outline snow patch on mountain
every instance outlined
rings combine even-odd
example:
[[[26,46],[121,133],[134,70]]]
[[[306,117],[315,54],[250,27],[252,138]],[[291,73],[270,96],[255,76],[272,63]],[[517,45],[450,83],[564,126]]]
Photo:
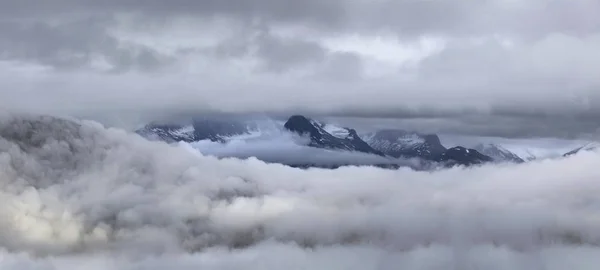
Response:
[[[182,127],[177,129],[172,130],[171,133],[172,134],[175,136],[180,137],[185,137],[192,138],[195,131],[195,129],[193,125],[186,125]]]
[[[464,166],[477,165],[493,161],[493,158],[481,153],[475,149],[471,149],[460,146],[456,146],[448,149],[443,153],[435,158],[436,161],[445,163],[446,166],[462,165]]]
[[[480,143],[474,147],[474,149],[492,158],[497,162],[512,162],[521,163],[525,160],[514,153],[503,147],[499,145],[490,143],[486,144]]]
[[[590,142],[579,140],[567,140],[552,138],[508,138],[494,137],[474,136],[445,134],[440,134],[439,136],[443,145],[447,147],[463,146],[471,148],[475,148],[480,144],[492,144],[508,151],[514,154],[525,161],[531,161],[535,160],[561,157],[566,153],[582,146]]]
[[[421,134],[402,130],[388,129],[371,132],[361,135],[361,136],[369,145],[375,149],[383,152],[394,157],[411,157],[432,158],[442,154],[446,149],[440,142],[438,137],[433,134]]]
[[[591,142],[572,150],[564,154],[563,156],[568,156],[573,155],[579,153],[583,151],[595,151],[600,150],[600,143],[596,142]]]
[[[350,134],[349,130],[345,128],[330,124],[325,124],[321,126],[325,131],[338,138],[343,139],[347,138]]]
[[[285,129],[297,134],[310,137],[310,146],[319,148],[334,149],[348,151],[355,151],[383,156],[384,154],[374,149],[357,135],[356,131],[352,129],[346,129],[348,135],[342,138],[338,128],[334,129],[338,132],[338,136],[334,136],[325,129],[326,125],[301,115],[292,115],[284,125]]]
[[[414,134],[409,134],[403,137],[399,137],[396,142],[400,143],[404,145],[412,145],[421,144],[425,143],[425,139],[422,137],[418,135],[413,133]]]

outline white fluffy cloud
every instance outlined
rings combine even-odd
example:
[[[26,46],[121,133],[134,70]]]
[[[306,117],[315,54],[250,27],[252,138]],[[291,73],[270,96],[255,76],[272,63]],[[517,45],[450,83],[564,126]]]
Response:
[[[160,269],[168,266],[175,269],[209,268],[304,269],[439,269],[455,268],[516,269],[562,269],[576,265],[578,269],[595,269],[599,261],[598,176],[597,164],[600,158],[596,152],[583,153],[567,159],[551,160],[515,165],[492,165],[470,169],[454,169],[435,172],[417,172],[409,170],[381,170],[373,168],[347,168],[336,170],[299,170],[253,160],[217,159],[193,154],[185,149],[149,141],[116,129],[105,129],[93,123],[73,123],[50,119],[8,117],[1,120],[0,131],[0,244],[0,263],[3,269],[70,269],[74,267],[93,269]]]

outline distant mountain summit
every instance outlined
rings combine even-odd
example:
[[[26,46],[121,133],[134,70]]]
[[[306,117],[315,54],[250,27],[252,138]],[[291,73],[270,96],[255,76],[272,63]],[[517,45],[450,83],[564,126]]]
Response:
[[[397,158],[418,158],[426,160],[444,163],[446,165],[473,165],[486,163],[494,160],[494,159],[474,149],[470,149],[463,147],[456,147],[448,149],[442,145],[439,137],[434,134],[423,134],[395,129],[385,129],[374,132],[365,134],[363,137],[367,143],[375,149],[381,151],[385,154]]]
[[[473,165],[477,165],[485,163],[494,161],[494,159],[488,156],[483,154],[476,150],[467,148],[461,146],[457,146],[446,150],[443,154],[435,158],[435,161],[440,162],[444,162],[447,166],[461,165],[468,166]]]
[[[574,155],[582,151],[593,151],[600,150],[600,143],[596,142],[592,142],[580,147],[579,147],[564,154],[563,155],[564,157],[568,157],[569,156]]]
[[[251,131],[256,129],[256,126],[240,120],[220,118],[199,118],[191,121],[191,123],[183,124],[149,124],[135,132],[140,135],[149,139],[160,140],[170,143],[183,141],[184,142],[193,142],[207,140],[218,142],[225,142],[227,137],[238,135],[247,134]]]
[[[358,136],[356,130],[348,128],[344,128],[326,124],[313,120],[301,115],[294,115],[289,118],[284,125],[284,128],[289,131],[302,135],[308,136],[310,140],[309,146],[330,149],[351,151],[355,151],[382,156],[385,155],[380,151],[376,150]]]
[[[526,162],[522,158],[512,152],[501,146],[494,144],[490,143],[486,144],[481,143],[472,148],[483,154],[488,156],[492,158],[497,162],[508,162],[521,163]]]
[[[404,157],[405,158],[416,158],[432,159],[444,153],[447,149],[442,145],[438,136],[434,134],[422,134],[395,129],[385,129],[363,135],[363,137],[368,144],[375,149],[381,151],[386,154],[396,158]]]

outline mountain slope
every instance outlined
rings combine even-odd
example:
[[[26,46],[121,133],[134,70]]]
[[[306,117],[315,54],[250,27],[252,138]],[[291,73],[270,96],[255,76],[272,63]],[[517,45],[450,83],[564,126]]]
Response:
[[[467,148],[461,146],[457,146],[449,149],[439,156],[434,159],[435,161],[444,163],[448,166],[461,165],[468,166],[473,165],[477,165],[485,163],[494,161],[494,159],[488,156],[483,154],[476,150]]]
[[[595,142],[591,142],[593,143],[590,143],[575,149],[563,154],[564,157],[570,156],[578,153],[582,151],[595,151],[599,149],[600,149],[600,143]]]
[[[494,159],[494,161],[499,162],[510,162],[521,163],[526,162],[522,158],[510,151],[503,147],[499,145],[490,143],[486,144],[481,143],[472,148],[475,150]]]
[[[257,127],[251,123],[240,120],[223,118],[199,118],[194,120],[190,124],[149,124],[135,132],[140,135],[149,139],[160,140],[171,143],[180,141],[187,142],[192,142],[206,140],[217,142],[224,142],[227,137],[244,134],[248,134],[252,131],[256,130]]]
[[[438,136],[434,134],[423,134],[395,129],[385,129],[363,135],[366,142],[375,149],[381,151],[385,154],[397,158],[416,158],[443,163],[448,166],[457,165],[471,165],[480,164],[492,161],[494,159],[474,149],[470,149],[463,147],[456,147],[448,149],[442,145]]]
[[[398,158],[402,157],[409,158],[417,157],[427,159],[431,159],[440,155],[446,151],[446,148],[442,145],[438,136],[434,134],[423,134],[415,133],[394,129],[385,129],[363,135],[364,140],[372,147],[375,149],[393,157]]]
[[[302,135],[307,135],[310,139],[309,146],[321,148],[361,152],[366,153],[384,156],[382,152],[374,149],[359,137],[357,133],[354,129],[326,126],[328,125],[313,120],[301,115],[295,115],[290,117],[284,125],[284,128],[289,131]],[[335,136],[327,131],[334,131]]]

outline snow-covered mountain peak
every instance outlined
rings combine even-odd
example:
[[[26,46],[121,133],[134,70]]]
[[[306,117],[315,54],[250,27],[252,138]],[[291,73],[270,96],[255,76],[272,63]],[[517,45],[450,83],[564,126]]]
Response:
[[[284,125],[284,128],[292,132],[309,136],[311,140],[310,146],[324,148],[352,151],[356,151],[383,156],[383,153],[374,149],[365,142],[357,135],[355,130],[347,128],[343,128],[332,125],[326,124],[313,120],[301,115],[295,115],[290,117]]]
[[[423,134],[395,129],[385,129],[365,134],[361,137],[374,148],[395,157],[433,157],[442,154],[446,149],[441,143],[437,135],[433,134]]]
[[[450,165],[475,165],[493,161],[494,159],[474,149],[470,149],[465,147],[459,146],[455,146],[457,147],[450,148],[442,154],[435,159],[441,162],[446,162]]]
[[[503,147],[497,144],[489,143],[481,143],[472,148],[492,158],[497,162],[512,162],[521,163],[525,160],[514,153]]]
[[[350,136],[351,135],[349,129],[330,124],[324,124],[322,127],[325,131],[338,138],[344,139]]]

